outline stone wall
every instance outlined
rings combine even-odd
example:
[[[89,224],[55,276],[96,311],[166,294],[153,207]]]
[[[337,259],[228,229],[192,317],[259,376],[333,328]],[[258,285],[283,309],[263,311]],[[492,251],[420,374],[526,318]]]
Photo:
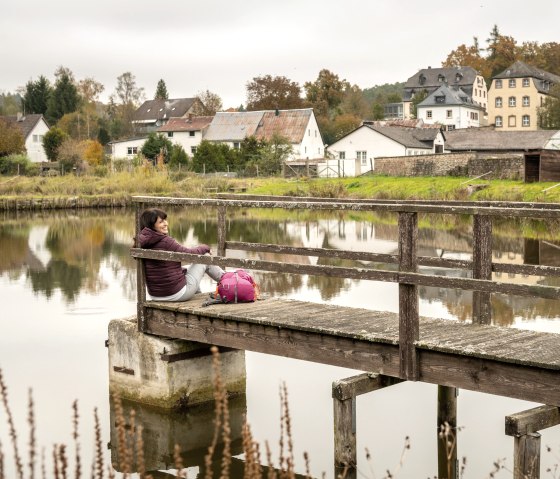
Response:
[[[375,158],[375,173],[393,176],[454,176],[475,177],[489,172],[493,172],[485,176],[485,179],[519,179],[524,177],[524,159],[523,154],[490,154],[470,152],[464,153],[448,153],[427,155],[392,157]]]

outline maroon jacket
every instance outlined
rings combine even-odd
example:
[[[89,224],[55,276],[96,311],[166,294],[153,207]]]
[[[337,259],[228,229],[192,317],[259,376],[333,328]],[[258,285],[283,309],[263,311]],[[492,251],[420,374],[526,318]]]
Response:
[[[145,267],[146,281],[149,295],[159,297],[169,296],[175,294],[185,286],[186,282],[185,276],[180,262],[144,259]],[[203,244],[193,248],[186,248],[169,236],[155,231],[149,228],[144,228],[140,233],[138,237],[141,248],[178,252],[200,254],[208,253],[210,250],[209,246]]]

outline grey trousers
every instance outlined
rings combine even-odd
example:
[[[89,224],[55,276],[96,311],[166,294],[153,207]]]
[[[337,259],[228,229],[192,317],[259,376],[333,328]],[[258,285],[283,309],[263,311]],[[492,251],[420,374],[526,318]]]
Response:
[[[183,295],[176,301],[185,301],[190,299],[198,292],[200,292],[199,288],[202,279],[205,273],[216,282],[218,282],[225,271],[218,266],[213,265],[193,264],[186,269],[185,277],[186,279],[186,289]]]

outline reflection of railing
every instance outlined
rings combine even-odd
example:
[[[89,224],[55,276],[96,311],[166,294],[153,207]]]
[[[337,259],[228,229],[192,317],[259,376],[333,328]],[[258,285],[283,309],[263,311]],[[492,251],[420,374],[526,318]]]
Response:
[[[414,379],[418,375],[414,343],[419,338],[418,285],[473,290],[473,322],[486,324],[491,322],[490,294],[497,293],[554,299],[560,298],[560,288],[540,285],[498,283],[491,280],[492,271],[544,276],[560,276],[560,268],[532,265],[519,265],[492,263],[492,217],[503,217],[559,219],[560,215],[560,204],[535,204],[496,202],[446,202],[363,200],[340,200],[288,197],[231,196],[212,199],[134,197],[133,201],[137,204],[137,219],[146,204],[162,204],[191,206],[218,207],[217,256],[213,257],[158,251],[134,249],[131,254],[136,258],[196,262],[206,264],[299,274],[310,274],[399,283],[400,346],[402,357],[401,371],[404,377]],[[226,234],[227,207],[270,208],[357,211],[381,211],[397,213],[399,226],[398,255],[381,254],[227,241]],[[473,215],[473,261],[467,261],[417,256],[418,213],[465,215]],[[320,265],[310,265],[249,259],[226,258],[227,249],[345,258],[399,264],[399,271],[379,270]],[[472,278],[457,278],[419,273],[418,266],[434,266],[452,268],[467,268],[472,270]],[[141,267],[139,268],[138,285],[139,323],[143,324],[144,317],[145,285]]]

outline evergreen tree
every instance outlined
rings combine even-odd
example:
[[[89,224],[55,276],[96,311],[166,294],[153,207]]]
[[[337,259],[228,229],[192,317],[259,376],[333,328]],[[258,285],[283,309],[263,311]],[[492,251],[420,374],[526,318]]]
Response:
[[[168,100],[168,92],[166,86],[166,85],[163,79],[159,79],[156,90],[154,99]]]
[[[27,114],[41,114],[45,115],[47,112],[49,99],[53,90],[48,80],[42,75],[34,82],[31,80],[26,84],[23,99],[24,112]]]
[[[50,161],[56,161],[58,156],[58,152],[61,145],[66,140],[68,136],[61,129],[54,127],[49,130],[43,137],[43,147],[47,156]]]
[[[153,132],[151,132],[146,141],[142,147],[141,152],[144,157],[153,161],[157,158],[160,153],[163,153],[164,162],[167,163],[173,147],[173,144],[164,135]]]
[[[57,79],[55,83],[54,89],[48,101],[47,116],[48,120],[55,123],[66,114],[76,111],[79,107],[80,99],[77,88],[75,84],[70,71],[61,67],[57,72]]]

